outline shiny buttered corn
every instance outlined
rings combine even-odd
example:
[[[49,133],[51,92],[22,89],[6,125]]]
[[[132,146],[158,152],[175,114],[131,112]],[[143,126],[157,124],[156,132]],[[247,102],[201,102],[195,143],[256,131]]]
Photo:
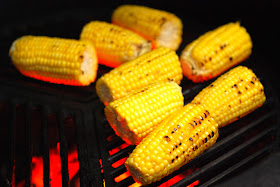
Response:
[[[97,53],[98,59],[98,63],[111,67],[116,67],[128,61],[132,60],[141,55],[151,50],[151,43],[145,39],[141,36],[129,30],[120,27],[116,25],[100,21],[92,21],[84,26],[81,33],[80,38],[82,40],[87,40],[91,42],[95,48]]]
[[[148,85],[152,83],[166,81],[173,81],[179,84],[183,76],[181,66],[179,59],[177,55],[174,51],[170,49],[165,47],[161,47],[144,54],[131,61],[127,62],[105,74],[99,79],[96,84],[96,91],[101,101],[106,105],[111,102],[122,97],[135,90],[139,89]]]
[[[224,126],[256,109],[262,105],[266,99],[263,87],[254,73],[246,67],[238,66],[220,77],[197,95],[193,101],[170,115],[153,130],[147,137],[143,139],[126,160],[125,165],[134,179],[144,185],[157,181],[168,175],[201,154],[215,143],[219,135],[218,128]]]
[[[69,39],[54,38],[42,36],[24,36],[14,41],[10,49],[9,54],[15,67],[24,75],[33,78],[53,83],[80,86],[88,85],[95,80],[98,67],[97,58],[94,47],[88,42]]]
[[[174,50],[177,50],[182,40],[182,32],[183,26],[181,20],[175,15],[166,11],[158,10],[142,6],[134,5],[122,5],[116,9],[113,13],[112,20],[113,23],[129,29],[134,31],[149,40],[153,42],[153,47],[158,47],[162,46],[167,47]]]
[[[266,99],[263,86],[253,71],[243,66],[238,66],[234,68],[220,77],[215,81],[207,87],[205,88],[193,99],[192,103],[201,103],[210,112],[212,116],[219,125],[220,128],[240,118],[254,110],[259,107],[264,103]]]
[[[234,66],[248,58],[251,53],[252,47],[252,42],[250,36],[247,32],[245,28],[241,26],[239,22],[234,23],[229,23],[225,25],[221,26],[214,30],[208,32],[201,36],[197,39],[188,45],[186,47],[182,52],[180,58],[184,75],[185,76],[194,82],[202,82],[208,80],[217,76]]]
[[[184,103],[184,99],[182,94],[182,90],[180,86],[174,82],[169,81],[167,82],[155,83],[136,91],[110,103],[105,108],[105,114],[107,119],[109,123],[116,133],[118,135],[125,141],[130,144],[139,144],[140,141],[154,129],[156,128],[159,123],[163,121],[166,117],[175,111],[183,107]]]

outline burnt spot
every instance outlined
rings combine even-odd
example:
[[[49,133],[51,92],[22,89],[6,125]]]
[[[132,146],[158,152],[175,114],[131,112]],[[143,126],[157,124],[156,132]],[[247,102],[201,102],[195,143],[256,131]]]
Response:
[[[198,148],[198,146],[195,146],[196,151]]]
[[[206,144],[208,140],[208,139],[206,137],[204,140]]]
[[[177,128],[180,129],[181,128],[180,125],[177,125]]]
[[[197,122],[195,120],[193,121],[196,126],[197,124]]]
[[[150,75],[148,74],[147,72],[146,76]]]
[[[174,163],[175,159],[172,159],[172,163]]]
[[[203,116],[200,116],[200,119],[203,120],[204,120]]]
[[[212,130],[212,138],[214,136],[214,132]]]
[[[191,141],[193,141],[193,139],[191,138],[188,139]]]
[[[242,92],[240,91],[238,91],[238,94],[242,94]]]
[[[209,61],[213,60],[212,59],[212,57],[209,57]]]
[[[178,156],[176,156],[176,159],[178,159]]]
[[[232,61],[234,59],[231,57],[229,57],[229,60]]]
[[[175,133],[173,132],[175,131],[171,131],[171,134]]]
[[[186,151],[183,151],[183,155],[185,152]]]
[[[236,84],[233,85],[235,86],[233,87],[238,88],[238,85]]]
[[[210,115],[210,112],[208,110],[204,111],[208,114],[206,115]]]
[[[147,63],[150,63],[151,61],[152,60],[148,60]]]
[[[110,43],[113,44],[115,42],[111,40]]]
[[[85,57],[82,55],[80,55],[79,58],[82,59]]]
[[[255,82],[253,81],[249,81],[253,84],[255,84]]]
[[[254,81],[257,81],[257,77],[252,77],[253,82]]]
[[[197,120],[200,125],[202,123],[198,118]]]
[[[172,79],[168,77],[167,80],[169,81],[173,81],[174,79],[172,77]]]
[[[248,90],[248,89],[245,85],[245,89]]]
[[[204,112],[204,117],[207,118],[207,114],[205,113]]]
[[[84,74],[84,71],[82,71],[82,74]]]
[[[208,137],[211,138],[211,134],[209,134]]]
[[[170,142],[172,140],[168,137],[170,136],[165,135],[167,136],[164,136],[164,139],[168,142]]]
[[[229,106],[230,109],[231,107],[231,105],[227,105]]]
[[[209,87],[211,88],[212,86],[213,88],[213,84],[212,83]]]
[[[175,148],[178,148],[178,146],[175,142],[174,146],[175,144]]]
[[[264,89],[260,89],[260,92],[264,92]]]
[[[220,48],[222,51],[224,49],[224,45],[221,45]]]
[[[176,127],[175,129],[174,127],[174,131],[177,131]]]
[[[196,134],[197,135],[198,135],[197,131]]]
[[[192,147],[193,151],[195,151],[195,147]]]
[[[179,145],[180,146],[183,144],[180,142]]]
[[[188,123],[193,127],[194,129],[194,125],[192,123]]]

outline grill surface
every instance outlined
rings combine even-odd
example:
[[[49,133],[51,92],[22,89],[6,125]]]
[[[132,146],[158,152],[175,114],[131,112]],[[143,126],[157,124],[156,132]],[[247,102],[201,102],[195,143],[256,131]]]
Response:
[[[50,151],[59,141],[60,149],[62,184],[68,186],[70,179],[70,165],[67,155],[76,147],[78,153],[80,186],[107,186],[127,186],[134,183],[133,179],[126,173],[126,169],[123,163],[134,147],[126,144],[118,137],[114,133],[104,116],[102,103],[98,100],[95,90],[95,83],[87,87],[72,87],[47,83],[25,77],[16,71],[7,55],[9,47],[12,41],[21,35],[28,34],[56,36],[74,38],[78,38],[80,30],[84,24],[93,19],[104,20],[109,20],[105,13],[95,13],[96,17],[92,18],[92,11],[78,11],[79,17],[73,15],[71,10],[47,16],[41,19],[35,19],[27,21],[22,24],[17,23],[8,25],[1,32],[0,57],[3,61],[0,71],[0,99],[1,141],[3,150],[9,150],[1,155],[1,167],[5,169],[1,173],[4,185],[11,186],[14,181],[18,185],[23,179],[27,187],[31,185],[32,156],[41,156],[43,160],[43,174],[45,186],[49,186],[51,177],[49,173],[50,169]],[[267,100],[261,108],[249,115],[220,130],[220,136],[216,144],[200,156],[179,170],[150,186],[186,186],[192,183],[207,186],[216,184],[229,175],[249,166],[272,152],[279,150],[279,122],[278,101],[271,86],[264,76],[260,79],[264,83]],[[182,21],[192,25],[188,32],[184,32],[184,39],[178,54],[186,44],[208,29],[187,18]],[[181,83],[186,103],[190,102],[195,95],[212,81],[201,84],[195,84],[185,79]],[[257,68],[254,64],[262,64],[261,59],[254,54],[243,64],[253,69],[257,75],[262,75],[262,70]],[[98,72],[98,77],[107,72],[111,69],[100,65]],[[64,32],[69,29],[73,32]],[[111,12],[110,8],[107,13]]]

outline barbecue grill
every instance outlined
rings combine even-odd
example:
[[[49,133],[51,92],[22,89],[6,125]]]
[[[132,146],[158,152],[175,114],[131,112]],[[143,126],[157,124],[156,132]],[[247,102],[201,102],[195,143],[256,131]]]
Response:
[[[116,135],[108,123],[103,112],[104,106],[99,100],[95,91],[95,82],[87,87],[75,87],[53,84],[36,80],[22,76],[11,64],[7,55],[11,42],[19,36],[27,34],[44,35],[77,38],[83,25],[93,19],[110,19],[100,12],[99,16],[91,18],[91,11],[80,10],[75,18],[71,11],[50,14],[39,20],[35,19],[13,24],[7,24],[1,32],[1,59],[5,62],[1,65],[0,76],[0,105],[1,135],[0,139],[3,152],[0,157],[0,165],[1,169],[0,184],[7,186],[97,186],[139,186],[128,173],[124,165],[125,160],[135,147],[127,144]],[[205,186],[214,185],[245,168],[259,161],[274,152],[279,151],[279,136],[280,132],[279,125],[278,99],[272,85],[255,64],[259,64],[261,59],[256,57],[253,52],[252,56],[242,64],[249,67],[260,77],[265,89],[267,100],[263,106],[247,116],[219,130],[220,135],[216,144],[208,150],[180,169],[159,181],[148,186]],[[214,80],[203,83],[196,84],[184,78],[181,84],[186,104],[202,89]],[[189,32],[184,32],[184,40],[182,46],[191,41],[207,29],[193,20],[184,20],[194,25]],[[98,71],[98,78],[111,69],[101,65]],[[64,32],[64,30],[72,30],[73,32]]]

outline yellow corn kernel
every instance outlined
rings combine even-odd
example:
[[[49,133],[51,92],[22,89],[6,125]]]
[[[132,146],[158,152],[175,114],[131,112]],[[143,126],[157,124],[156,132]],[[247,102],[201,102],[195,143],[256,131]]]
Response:
[[[234,66],[248,58],[251,53],[252,47],[252,42],[250,36],[247,32],[245,28],[241,26],[239,22],[234,23],[229,23],[225,25],[219,27],[212,31],[210,31],[199,37],[199,38],[188,45],[186,47],[181,53],[180,60],[182,64],[183,71],[183,75],[195,82],[202,82],[210,79],[219,75]]]
[[[80,40],[87,40],[91,42],[95,48],[97,53],[98,59],[98,63],[101,64],[112,67],[116,67],[128,61],[132,60],[141,55],[151,50],[151,43],[145,39],[141,36],[129,30],[120,27],[116,25],[104,22],[98,21],[92,21],[84,26],[80,36]]]
[[[113,13],[112,20],[113,23],[129,29],[134,31],[139,34],[152,41],[154,48],[162,46],[167,47],[174,50],[177,50],[182,40],[182,28],[183,28],[181,20],[175,15],[171,13],[164,11],[136,5],[122,5],[117,8]]]
[[[170,115],[154,130],[145,138],[140,143],[133,151],[126,160],[125,165],[134,179],[144,185],[146,185],[159,180],[173,172],[192,160],[197,156],[201,154],[215,143],[219,135],[218,132],[218,125],[213,119],[210,114],[202,105],[190,103]]]
[[[136,91],[129,94],[121,98],[110,103],[105,108],[105,114],[109,123],[116,133],[119,136],[125,141],[130,144],[137,144],[156,127],[162,121],[170,114],[178,109],[183,107],[184,103],[184,100],[180,86],[174,82],[169,81],[167,82],[155,83]]]
[[[220,128],[244,116],[259,107],[264,103],[266,99],[263,86],[253,71],[243,66],[238,66],[221,76],[215,81],[207,87],[202,90],[193,100],[192,102],[201,104],[211,113],[212,117],[216,120]]]
[[[88,85],[95,80],[98,67],[97,59],[94,47],[89,42],[70,39],[53,38],[42,36],[23,36],[13,42],[9,52],[14,65],[23,75],[33,78],[49,82],[61,84],[80,86]]]
[[[106,105],[110,102],[120,98],[133,91],[139,89],[148,85],[155,82],[168,81],[173,81],[179,84],[183,76],[180,62],[176,53],[168,48],[162,47],[149,52],[142,55],[131,61],[127,62],[105,74],[98,80],[96,86],[96,90],[97,94],[102,102]]]

